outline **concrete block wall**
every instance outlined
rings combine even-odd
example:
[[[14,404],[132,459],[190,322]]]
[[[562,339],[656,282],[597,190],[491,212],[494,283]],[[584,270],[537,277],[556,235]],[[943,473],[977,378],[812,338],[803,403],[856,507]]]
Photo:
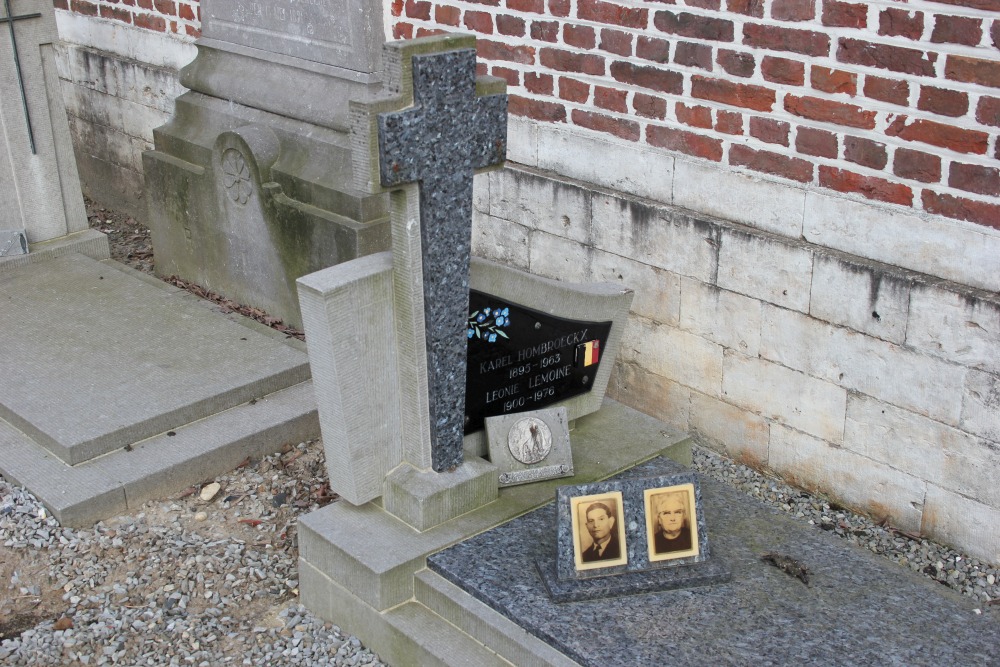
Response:
[[[1000,563],[1000,368],[1000,296],[995,292],[997,275],[981,276],[982,266],[962,269],[957,255],[933,275],[897,265],[919,260],[899,253],[896,265],[884,263],[886,248],[871,242],[856,254],[814,242],[802,231],[843,214],[844,202],[827,196],[806,206],[804,189],[776,189],[773,183],[656,152],[625,151],[600,138],[565,137],[567,129],[516,120],[511,149],[520,165],[477,179],[473,251],[554,279],[621,282],[637,291],[610,392],[616,399],[700,436],[728,454],[890,522],[894,526],[952,543],[983,559]],[[981,243],[996,267],[1000,238],[967,226],[948,230],[971,248]],[[720,207],[730,201],[739,223],[687,208],[717,193]],[[885,209],[866,212],[889,230],[914,222],[912,214]],[[575,171],[575,179],[555,174]]]

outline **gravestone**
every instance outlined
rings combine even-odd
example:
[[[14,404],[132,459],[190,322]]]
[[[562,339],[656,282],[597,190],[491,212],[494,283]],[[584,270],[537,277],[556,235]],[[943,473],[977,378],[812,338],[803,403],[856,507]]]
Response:
[[[307,2],[276,0],[267,3],[242,0],[203,0],[203,26],[196,59],[181,71],[180,81],[190,90],[177,99],[173,119],[154,131],[154,149],[143,156],[149,196],[149,223],[156,252],[156,272],[162,276],[176,275],[248,305],[258,307],[292,325],[302,325],[294,283],[298,277],[337,263],[389,248],[387,197],[354,188],[350,147],[348,99],[367,99],[381,89],[382,5],[374,0]]]
[[[0,150],[0,244],[0,258],[28,253],[26,242],[33,244],[56,239],[87,230],[88,225],[56,67],[56,58],[53,47],[57,34],[52,3],[45,0],[4,0],[0,6],[0,125],[4,130],[4,141]]]

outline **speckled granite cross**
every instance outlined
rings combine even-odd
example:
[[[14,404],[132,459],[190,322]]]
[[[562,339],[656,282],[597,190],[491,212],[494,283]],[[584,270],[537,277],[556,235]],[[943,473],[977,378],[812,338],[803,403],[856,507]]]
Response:
[[[462,463],[465,408],[466,349],[473,182],[474,171],[502,162],[506,152],[507,95],[476,96],[475,50],[462,49],[412,57],[413,106],[400,111],[378,114],[379,165],[381,185],[386,188],[419,181],[420,237],[431,437],[432,468],[440,473]]]

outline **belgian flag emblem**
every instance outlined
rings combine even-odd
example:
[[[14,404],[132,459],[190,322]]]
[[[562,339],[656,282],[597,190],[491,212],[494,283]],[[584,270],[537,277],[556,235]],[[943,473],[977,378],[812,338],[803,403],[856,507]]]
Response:
[[[576,358],[577,364],[586,367],[599,363],[600,351],[600,341],[596,339],[582,344],[578,345],[576,351]]]

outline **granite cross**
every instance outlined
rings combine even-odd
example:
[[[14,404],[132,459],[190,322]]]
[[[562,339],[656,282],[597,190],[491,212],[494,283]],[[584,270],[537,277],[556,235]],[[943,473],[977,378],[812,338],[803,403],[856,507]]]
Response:
[[[414,106],[400,111],[378,115],[380,181],[385,188],[419,181],[420,230],[431,440],[431,466],[437,472],[448,470],[462,464],[465,409],[465,390],[473,180],[474,171],[503,161],[506,151],[507,95],[476,96],[476,65],[474,49],[463,49],[412,57]]]
[[[29,142],[32,154],[36,154],[36,149],[27,102],[14,28],[14,21],[21,20],[39,18],[41,14],[37,13],[18,15],[14,15],[11,9],[10,0],[4,0],[6,15],[0,18],[0,23],[7,23],[13,52],[13,60],[18,81],[21,99],[27,127]]]

